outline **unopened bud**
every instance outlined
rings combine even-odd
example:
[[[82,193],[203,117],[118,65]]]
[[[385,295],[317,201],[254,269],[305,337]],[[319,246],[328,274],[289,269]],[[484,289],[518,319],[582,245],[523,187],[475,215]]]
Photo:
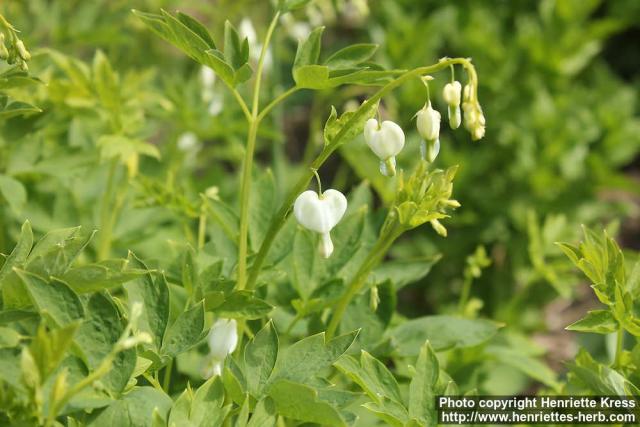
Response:
[[[55,380],[52,389],[52,401],[59,401],[65,394],[67,390],[67,383],[68,369],[64,368],[58,375]]]
[[[235,349],[238,342],[237,323],[235,319],[229,319],[221,318],[215,322],[210,331],[208,339],[210,350],[210,355],[214,360],[223,361],[227,355],[232,353]]]
[[[430,221],[430,223],[432,227],[437,233],[443,237],[447,237],[447,231],[445,227],[436,219],[434,219]]]
[[[451,107],[459,106],[461,99],[461,90],[462,90],[460,82],[455,81],[445,85],[443,91],[443,98],[447,105]]]
[[[377,286],[373,286],[371,290],[370,297],[370,309],[375,312],[377,309],[380,301],[379,294]]]
[[[28,61],[32,58],[30,54],[27,50],[22,40],[18,40],[15,44],[15,46],[17,50],[19,55],[24,61]]]
[[[433,109],[430,102],[417,113],[416,118],[417,127],[420,134],[426,141],[436,141],[439,137],[441,116],[439,112]]]
[[[446,200],[445,203],[448,206],[454,208],[458,208],[462,205],[456,200],[450,199],[451,200]]]

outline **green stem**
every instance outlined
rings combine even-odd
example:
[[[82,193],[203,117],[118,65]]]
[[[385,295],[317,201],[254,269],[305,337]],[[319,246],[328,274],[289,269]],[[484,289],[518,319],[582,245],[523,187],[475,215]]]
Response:
[[[100,223],[100,240],[97,252],[97,256],[98,260],[103,260],[109,258],[111,247],[111,239],[114,211],[112,204],[115,182],[115,177],[117,170],[117,160],[113,159],[110,164],[107,179],[107,185],[101,202]]]
[[[169,389],[171,380],[171,376],[173,365],[173,359],[171,359],[167,364],[167,365],[165,369],[162,388],[166,394],[169,394]]]
[[[448,67],[453,64],[462,64],[468,73],[470,81],[476,83],[477,79],[474,67],[468,59],[462,58],[447,58],[436,64],[407,71],[394,80],[388,83],[371,96],[351,117],[345,125],[337,134],[329,145],[325,146],[322,152],[313,161],[305,173],[290,190],[277,213],[272,220],[263,241],[255,258],[247,281],[246,288],[251,290],[255,287],[262,265],[276,236],[286,221],[287,215],[292,205],[299,194],[306,189],[313,176],[313,169],[318,170],[331,154],[342,145],[344,137],[349,133],[350,129],[357,125],[372,106],[389,93],[406,82],[418,76],[436,72]]]
[[[616,347],[616,351],[614,361],[614,367],[617,367],[616,368],[621,366],[621,359],[623,351],[624,345],[624,330],[621,326],[617,332]]]
[[[462,290],[460,296],[458,307],[459,314],[463,314],[464,310],[465,307],[469,298],[471,285],[473,280],[469,277],[465,277]]]
[[[254,153],[255,149],[257,132],[260,121],[258,115],[260,89],[264,60],[273,32],[277,24],[279,16],[279,12],[277,12],[270,24],[261,52],[257,67],[256,76],[253,92],[253,98],[251,115],[249,121],[249,128],[241,181],[240,198],[240,221],[239,232],[238,255],[237,288],[240,290],[244,288],[246,283],[247,263],[249,204]]]
[[[165,392],[164,391],[158,380],[148,373],[144,372],[146,373],[143,373],[144,378],[156,389],[159,391]]]
[[[395,240],[401,235],[404,230],[400,225],[396,223],[389,227],[379,238],[366,259],[361,265],[358,271],[348,286],[347,290],[338,302],[333,311],[326,333],[327,340],[331,339],[335,334],[345,312],[352,299],[357,295],[365,284],[371,271],[375,268],[384,257]]]
[[[204,201],[203,201],[201,206],[200,211],[198,226],[198,232],[197,247],[200,251],[204,246],[206,238],[206,219],[207,221],[206,212],[206,205]]]
[[[281,94],[271,102],[259,113],[258,117],[258,121],[260,121],[274,108],[281,102],[283,101],[294,93],[301,89],[298,87],[291,87],[286,91]]]

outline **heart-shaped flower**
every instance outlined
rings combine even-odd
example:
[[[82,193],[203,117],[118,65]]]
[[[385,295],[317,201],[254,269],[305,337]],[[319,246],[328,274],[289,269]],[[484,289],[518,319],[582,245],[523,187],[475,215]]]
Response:
[[[371,118],[365,123],[364,132],[365,141],[374,153],[381,161],[380,169],[383,174],[389,176],[395,175],[395,156],[400,153],[404,146],[405,140],[405,136],[401,127],[392,121],[384,121],[380,123],[375,119]]]
[[[416,115],[416,120],[418,132],[427,142],[439,139],[441,116],[439,112],[433,109],[429,101]]]
[[[336,226],[343,216],[347,207],[347,201],[344,195],[339,191],[332,189],[328,189],[320,195],[314,191],[309,190],[304,192],[299,195],[294,204],[294,214],[299,224],[310,230],[321,234],[321,239],[319,250],[323,257],[328,258],[333,251],[333,244],[330,237],[330,230]]]
[[[460,108],[461,94],[462,90],[461,85],[458,81],[454,81],[445,85],[443,91],[443,98],[448,106],[448,114],[450,127],[453,129],[457,129],[460,125],[461,121],[461,115]]]

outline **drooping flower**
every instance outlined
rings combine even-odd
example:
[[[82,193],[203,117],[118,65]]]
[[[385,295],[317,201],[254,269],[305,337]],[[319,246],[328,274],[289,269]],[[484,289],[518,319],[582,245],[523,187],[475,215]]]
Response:
[[[484,138],[486,122],[482,109],[470,86],[466,85],[464,89],[462,108],[464,112],[464,123],[465,127],[470,133],[473,140],[478,140]]]
[[[370,148],[380,160],[380,170],[383,175],[390,176],[395,175],[396,157],[404,147],[405,140],[405,136],[401,127],[392,121],[387,120],[380,123],[376,119],[372,118],[365,123],[364,132],[365,141]]]
[[[460,105],[462,88],[460,82],[454,80],[453,82],[446,84],[443,90],[443,98],[448,106],[448,115],[450,127],[453,129],[457,129],[460,125],[461,119]]]
[[[421,144],[421,151],[422,157],[430,162],[433,162],[437,156],[440,150],[440,143],[439,139],[441,116],[437,110],[433,109],[429,101],[416,115],[416,120],[418,132],[424,140]]]
[[[319,247],[319,252],[324,258],[328,258],[334,250],[330,235],[330,231],[339,223],[345,212],[347,207],[347,201],[345,196],[339,191],[332,189],[328,189],[319,195],[315,191],[309,190],[304,192],[299,195],[294,204],[294,215],[300,225],[310,230],[321,234],[321,241]]]
[[[209,359],[210,363],[205,373],[205,378],[222,374],[222,370],[225,358],[234,351],[238,343],[237,324],[236,319],[231,319],[219,318],[214,324],[209,332],[208,341],[210,349]]]

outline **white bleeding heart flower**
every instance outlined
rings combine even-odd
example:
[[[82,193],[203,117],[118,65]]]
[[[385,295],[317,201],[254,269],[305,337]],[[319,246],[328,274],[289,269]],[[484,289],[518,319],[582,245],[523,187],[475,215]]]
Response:
[[[330,235],[330,231],[336,226],[343,216],[347,207],[347,201],[344,195],[339,191],[332,189],[328,189],[320,195],[314,191],[310,190],[301,193],[295,201],[293,211],[298,223],[307,229],[321,234],[321,240],[319,248],[319,252],[323,257],[328,258],[333,251],[333,245]]]
[[[428,142],[439,139],[441,116],[437,110],[433,109],[429,101],[416,115],[417,129],[422,138]]]
[[[461,101],[462,87],[459,81],[455,81],[446,84],[443,89],[443,98],[447,105],[452,107],[461,105],[460,104]]]
[[[211,358],[223,362],[227,355],[231,354],[236,348],[238,340],[237,327],[237,323],[235,319],[229,319],[221,318],[216,321],[212,327],[209,334],[208,339],[210,350],[210,354]]]
[[[395,175],[395,167],[396,163],[395,156],[399,154],[404,146],[405,140],[405,136],[401,127],[395,123],[387,120],[380,123],[375,119],[371,118],[365,123],[364,132],[365,142],[381,161],[380,168],[382,174],[387,176],[391,176]]]
[[[462,91],[462,87],[459,81],[453,81],[453,82],[446,84],[443,90],[443,98],[448,106],[448,112],[449,124],[452,129],[457,129],[461,123],[461,115],[460,106]]]

